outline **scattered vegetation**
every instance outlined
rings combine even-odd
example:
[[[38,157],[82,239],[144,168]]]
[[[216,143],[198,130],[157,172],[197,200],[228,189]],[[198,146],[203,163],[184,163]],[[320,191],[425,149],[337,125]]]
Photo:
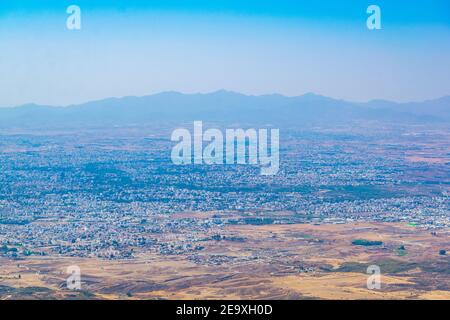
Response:
[[[67,295],[66,298],[68,300],[90,300],[95,299],[95,295],[92,293],[88,291],[84,290],[80,290],[75,293]]]
[[[23,220],[5,219],[0,219],[0,224],[7,225],[26,225],[30,223],[30,221],[28,220]]]
[[[381,241],[375,241],[363,239],[356,239],[352,241],[353,246],[354,245],[365,246],[378,246],[383,244],[383,242]]]
[[[407,255],[407,252],[405,247],[403,246],[405,245],[402,245],[398,247],[396,251],[397,255],[399,256],[403,256]]]
[[[418,263],[414,263],[404,262],[399,260],[389,259],[384,259],[386,260],[381,260],[370,263],[349,262],[342,265],[334,271],[343,272],[354,272],[367,273],[367,268],[371,265],[376,265],[380,267],[382,273],[391,274],[401,273],[419,267]]]
[[[0,295],[4,295],[6,294],[19,297],[24,298],[38,294],[41,295],[43,294],[45,297],[49,297],[50,293],[52,293],[52,290],[48,288],[44,287],[39,287],[35,286],[19,288],[12,287],[4,285],[0,285]]]
[[[0,253],[16,252],[18,251],[18,249],[14,247],[9,247],[6,245],[4,245],[0,247]]]
[[[271,218],[245,218],[243,219],[245,224],[254,225],[264,225],[273,224],[274,220]]]

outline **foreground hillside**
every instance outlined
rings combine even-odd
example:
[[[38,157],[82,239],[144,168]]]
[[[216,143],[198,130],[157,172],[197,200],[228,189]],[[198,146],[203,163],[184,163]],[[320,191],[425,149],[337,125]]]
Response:
[[[450,299],[450,289],[449,256],[439,254],[440,249],[449,247],[449,231],[445,229],[432,231],[403,224],[383,223],[352,223],[339,225],[327,224],[319,225],[303,224],[248,226],[228,226],[220,238],[214,237],[202,242],[203,250],[195,259],[187,253],[165,255],[150,251],[138,250],[136,258],[128,260],[113,260],[93,258],[75,258],[54,256],[32,257],[15,260],[0,258],[2,267],[0,293],[2,299],[20,298],[109,299],[349,299]],[[66,288],[66,267],[75,264],[81,268],[82,291],[71,291]],[[366,267],[370,265],[378,265],[381,270],[381,289],[368,290]],[[202,219],[215,213],[191,214],[175,215],[174,219]],[[174,236],[181,240],[190,234],[179,233],[175,234],[161,234],[158,241],[169,241]],[[365,239],[369,241],[382,241],[381,245],[368,246],[351,244],[356,239]]]

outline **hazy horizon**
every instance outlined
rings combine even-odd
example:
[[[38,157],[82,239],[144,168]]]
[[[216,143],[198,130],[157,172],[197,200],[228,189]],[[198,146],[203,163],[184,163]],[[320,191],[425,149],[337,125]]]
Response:
[[[311,95],[350,103],[361,104],[365,104],[373,102],[385,102],[398,104],[419,103],[447,98],[450,97],[450,93],[433,98],[421,100],[409,101],[397,101],[377,98],[361,101],[342,99],[330,96],[323,95],[315,92],[306,92],[301,94],[291,95],[287,95],[276,92],[256,94],[251,94],[225,89],[218,89],[218,90],[202,92],[186,92],[171,90],[161,91],[140,95],[109,96],[93,100],[82,101],[78,103],[71,103],[60,105],[40,104],[32,101],[18,105],[10,106],[0,106],[0,108],[12,108],[21,107],[29,105],[33,105],[55,107],[68,107],[87,104],[112,99],[137,98],[141,98],[155,96],[170,93],[184,95],[211,95],[223,92],[230,94],[235,94],[250,97],[279,96],[287,98],[296,98]]]
[[[140,96],[167,91],[177,91],[186,93],[211,92],[222,89],[255,95],[275,92],[288,96],[295,96],[310,92],[347,101],[367,101],[378,99],[400,102],[419,101],[437,98],[450,94],[450,42],[450,3],[441,0],[408,2],[379,0],[375,3],[381,7],[382,30],[368,30],[366,25],[368,1],[348,1],[343,4],[336,1],[319,1],[315,3],[300,3],[289,1],[217,1],[213,3],[197,0],[164,2],[160,1],[59,1],[16,1],[4,0],[0,9],[0,106],[15,106],[31,103],[43,105],[69,105],[118,96]],[[66,29],[67,7],[75,3],[81,7],[81,30]]]

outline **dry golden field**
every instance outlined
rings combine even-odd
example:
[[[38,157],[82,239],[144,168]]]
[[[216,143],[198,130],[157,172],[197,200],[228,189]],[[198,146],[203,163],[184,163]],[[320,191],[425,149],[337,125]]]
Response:
[[[242,241],[206,241],[202,243],[204,249],[197,254],[194,259],[187,254],[165,255],[154,252],[137,251],[135,258],[127,260],[110,260],[94,258],[78,258],[54,256],[33,257],[17,260],[0,258],[0,299],[7,299],[450,299],[450,260],[448,255],[439,255],[439,250],[450,248],[450,230],[431,231],[402,224],[384,223],[315,224],[259,225],[242,225],[226,226],[226,234],[230,237],[239,237]],[[66,289],[66,268],[75,264],[81,268],[82,291],[73,291]],[[381,270],[381,289],[368,290],[367,285],[367,269],[368,265],[378,265]],[[351,244],[354,239],[383,241],[383,246],[363,246]]]

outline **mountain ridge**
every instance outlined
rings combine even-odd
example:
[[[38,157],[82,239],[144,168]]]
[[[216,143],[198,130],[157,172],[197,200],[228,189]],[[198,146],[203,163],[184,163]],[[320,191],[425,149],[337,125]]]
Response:
[[[296,96],[286,96],[279,94],[250,95],[224,90],[208,93],[198,93],[186,94],[174,91],[167,91],[150,95],[136,96],[114,97],[66,106],[50,106],[33,104],[4,108],[0,108],[0,127],[80,126],[123,125],[141,124],[164,120],[182,121],[195,120],[246,122],[273,122],[278,124],[303,123],[333,124],[359,120],[368,120],[410,122],[441,122],[450,123],[450,96],[419,102],[398,103],[385,100],[372,100],[368,102],[350,102],[312,93]]]

